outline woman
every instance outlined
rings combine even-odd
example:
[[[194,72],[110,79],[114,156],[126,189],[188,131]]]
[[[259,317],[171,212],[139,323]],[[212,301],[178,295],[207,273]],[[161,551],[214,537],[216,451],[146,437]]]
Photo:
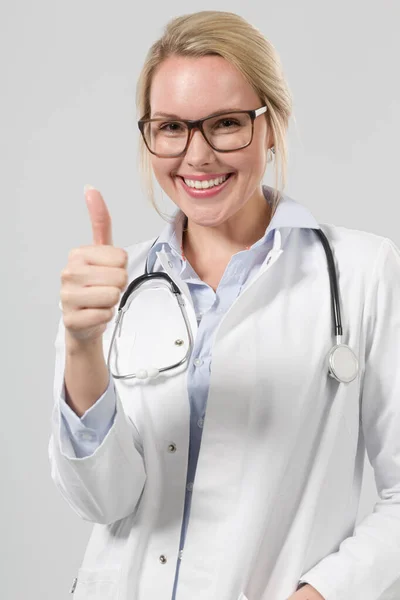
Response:
[[[62,316],[57,337],[53,420],[49,451],[53,480],[76,514],[95,524],[74,586],[75,599],[164,600],[335,600],[376,600],[399,576],[400,534],[400,376],[400,252],[391,240],[369,233],[328,225],[321,227],[307,209],[278,189],[261,184],[267,165],[275,153],[275,179],[281,162],[281,189],[285,185],[287,125],[291,114],[291,98],[275,49],[255,28],[233,13],[205,11],[173,19],[157,42],[150,49],[139,80],[137,96],[145,171],[154,177],[179,210],[157,238],[121,249],[113,246],[110,217],[101,194],[92,188],[85,193],[93,229],[93,245],[74,249],[62,274]],[[335,338],[341,350],[348,344],[351,362],[338,360],[328,376],[328,355],[335,342],[327,255],[317,232],[323,230],[333,252],[343,313],[343,338]],[[183,296],[183,313],[162,279],[146,280],[131,296],[118,336],[113,338],[115,307],[130,283],[146,271],[167,274]],[[380,500],[373,511],[355,528],[365,451],[375,471]],[[354,372],[343,382],[337,374],[350,366]]]

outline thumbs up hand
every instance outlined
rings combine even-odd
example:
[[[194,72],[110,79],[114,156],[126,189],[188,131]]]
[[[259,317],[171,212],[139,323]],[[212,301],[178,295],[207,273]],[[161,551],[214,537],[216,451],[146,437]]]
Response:
[[[115,313],[115,306],[119,301],[121,292],[126,288],[128,281],[127,265],[128,255],[125,249],[114,247],[112,239],[112,228],[111,219],[105,202],[99,191],[89,186],[85,186],[85,197],[92,226],[93,240],[93,245],[81,246],[70,251],[67,264],[61,273],[61,288],[60,295],[65,329],[67,346],[85,345],[101,338],[107,327],[107,323],[112,319]]]

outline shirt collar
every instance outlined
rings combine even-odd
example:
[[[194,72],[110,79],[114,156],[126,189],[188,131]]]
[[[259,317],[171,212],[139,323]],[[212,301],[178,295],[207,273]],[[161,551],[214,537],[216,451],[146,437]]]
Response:
[[[254,247],[262,244],[266,239],[273,232],[282,228],[305,228],[320,229],[320,226],[310,211],[304,206],[290,197],[286,194],[282,194],[282,197],[262,239],[258,240]],[[185,221],[185,215],[180,209],[174,215],[172,223],[168,223],[163,229],[149,252],[147,262],[148,273],[152,271],[157,257],[157,253],[162,249],[167,252],[172,250],[179,255],[181,254],[181,245],[183,228]],[[263,184],[262,189],[264,196],[271,206],[271,192],[274,190],[269,186]]]

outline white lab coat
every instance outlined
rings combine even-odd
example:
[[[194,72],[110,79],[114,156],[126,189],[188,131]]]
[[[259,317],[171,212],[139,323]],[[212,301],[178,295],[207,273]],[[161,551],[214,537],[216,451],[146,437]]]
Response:
[[[335,343],[327,262],[321,242],[313,230],[298,228],[277,230],[270,258],[223,317],[214,340],[209,395],[176,600],[286,600],[303,580],[312,584],[326,600],[377,600],[400,574],[400,252],[390,239],[369,233],[326,224],[321,226],[333,249],[338,276],[344,338],[359,358],[360,374],[348,385],[328,377],[327,354]],[[49,446],[52,478],[65,500],[82,519],[95,523],[79,573],[73,600],[171,600],[183,515],[189,442],[189,404],[184,367],[151,380],[116,380],[117,414],[113,426],[93,455],[77,459],[68,436],[60,434],[60,413],[58,403],[63,383],[65,354],[62,318],[57,335],[52,430]],[[133,343],[128,358],[135,367],[176,363],[187,349],[187,335],[178,309],[161,288],[151,291],[143,287],[127,325]],[[380,501],[354,531],[363,470],[365,447],[374,470]],[[146,256],[153,240],[127,247],[129,280],[143,273]],[[188,289],[174,274],[161,251],[159,256],[164,268],[182,289],[194,336],[198,325]],[[103,337],[106,358],[114,323],[112,319]],[[180,337],[184,345],[173,344]]]

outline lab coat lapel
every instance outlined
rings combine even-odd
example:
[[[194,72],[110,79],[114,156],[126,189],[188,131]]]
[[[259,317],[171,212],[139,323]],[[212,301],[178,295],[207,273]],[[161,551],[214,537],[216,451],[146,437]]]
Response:
[[[286,239],[288,233],[287,229],[284,234],[284,236],[278,228],[274,232],[274,237],[273,246],[266,258],[263,264],[260,268],[257,275],[254,279],[249,282],[249,286],[255,281],[269,268],[276,262],[283,251],[282,247],[283,243],[282,238]]]

